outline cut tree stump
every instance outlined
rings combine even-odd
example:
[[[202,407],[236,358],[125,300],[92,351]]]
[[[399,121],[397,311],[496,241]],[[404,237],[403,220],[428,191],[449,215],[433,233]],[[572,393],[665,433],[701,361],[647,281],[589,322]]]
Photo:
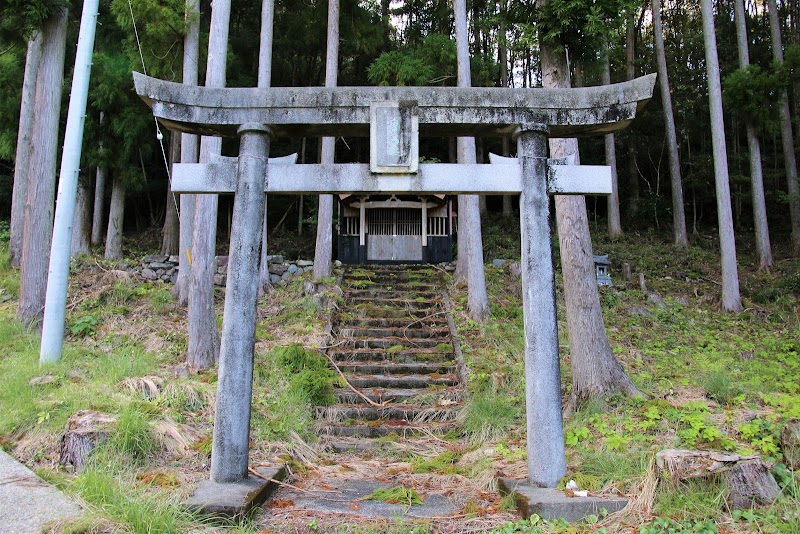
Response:
[[[60,457],[59,462],[65,466],[72,465],[75,471],[82,470],[88,458],[93,450],[108,437],[109,428],[116,422],[116,418],[110,415],[87,410],[81,410],[69,418],[63,435],[61,439]]]
[[[728,502],[731,508],[738,509],[770,504],[779,496],[780,490],[767,465],[757,456],[743,456],[735,454],[713,451],[671,449],[657,452],[656,461],[658,468],[672,480],[681,481],[693,478],[702,478],[711,479],[717,476],[724,481],[728,490]]]
[[[794,470],[800,469],[800,421],[795,419],[786,423],[781,433],[781,447],[784,457],[784,462],[789,469]]]
[[[764,462],[758,459],[737,462],[730,470],[725,473],[728,486],[729,498],[729,505],[734,509],[741,509],[770,504],[780,495],[780,488]]]

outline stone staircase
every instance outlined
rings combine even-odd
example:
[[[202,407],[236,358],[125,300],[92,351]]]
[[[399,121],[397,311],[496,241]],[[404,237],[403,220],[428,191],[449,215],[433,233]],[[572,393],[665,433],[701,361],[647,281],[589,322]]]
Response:
[[[441,272],[430,266],[370,266],[366,267],[345,267],[341,284],[345,300],[332,316],[332,338],[328,354],[352,387],[340,387],[335,390],[336,404],[316,408],[320,434],[329,436],[341,445],[342,439],[356,442],[393,434],[400,436],[423,433],[444,433],[455,427],[455,418],[462,405],[463,394],[460,373],[443,298]]]

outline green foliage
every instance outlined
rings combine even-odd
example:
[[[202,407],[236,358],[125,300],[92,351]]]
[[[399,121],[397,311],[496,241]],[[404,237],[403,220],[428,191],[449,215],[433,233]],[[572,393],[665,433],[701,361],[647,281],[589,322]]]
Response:
[[[783,74],[783,70],[776,67],[765,70],[757,65],[749,65],[748,67],[739,69],[726,76],[723,82],[724,90],[723,95],[725,104],[741,115],[759,125],[764,125],[777,120],[780,102],[780,94],[787,89],[787,81]]]
[[[137,461],[141,461],[145,459],[155,450],[156,446],[149,422],[149,415],[142,412],[137,404],[130,404],[122,413],[117,420],[114,431],[110,434],[108,445],[114,451],[124,454]]]
[[[194,517],[172,497],[163,492],[147,492],[137,488],[135,481],[122,479],[112,473],[125,469],[118,465],[92,465],[76,477],[72,487],[81,498],[112,519],[126,525],[134,533],[177,532],[186,530]]]
[[[367,72],[369,81],[377,85],[408,86],[421,86],[439,84],[454,77],[456,65],[456,54],[455,43],[448,36],[435,34],[431,34],[424,37],[419,47],[408,46],[401,49],[383,53],[370,65]]]
[[[425,504],[423,500],[417,491],[412,488],[407,488],[401,485],[390,488],[379,488],[363,498],[363,500],[370,500],[383,501],[392,504],[402,504],[408,506]]]
[[[74,335],[80,337],[92,337],[96,335],[96,329],[99,323],[96,317],[90,315],[86,315],[78,318],[70,325],[70,332]]]
[[[471,442],[478,443],[497,439],[505,435],[510,428],[517,422],[518,412],[515,406],[500,392],[487,390],[479,393],[473,394],[469,399],[465,407],[462,426],[462,430]]]
[[[317,405],[328,405],[334,403],[333,390],[334,386],[338,381],[338,376],[328,365],[327,359],[315,351],[307,350],[297,343],[293,343],[285,347],[280,347],[273,350],[272,355],[287,374],[292,388],[306,396],[311,403]]]
[[[413,457],[411,461],[411,473],[426,473],[435,472],[441,474],[462,474],[464,471],[455,465],[462,455],[453,451],[447,451],[430,459],[418,456]]]
[[[729,406],[742,399],[742,394],[743,390],[740,384],[731,375],[730,371],[724,370],[715,370],[706,377],[705,388],[709,397],[724,405]]]
[[[664,518],[658,517],[648,524],[640,526],[639,530],[639,534],[715,534],[718,532],[717,527],[712,522],[708,521],[691,520],[679,521],[669,518]]]

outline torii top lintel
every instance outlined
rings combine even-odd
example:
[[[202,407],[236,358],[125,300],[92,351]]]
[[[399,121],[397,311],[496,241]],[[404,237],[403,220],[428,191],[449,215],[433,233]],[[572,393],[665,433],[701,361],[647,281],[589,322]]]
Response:
[[[551,137],[567,137],[608,133],[624,129],[652,96],[656,75],[652,74],[629,81],[610,85],[567,89],[536,88],[532,89],[431,87],[337,87],[209,88],[170,82],[134,73],[137,94],[152,107],[154,116],[170,129],[191,133],[234,137],[240,124],[259,123],[269,125],[275,136],[297,137],[322,135],[333,136],[369,136],[370,104],[382,102],[412,102],[418,106],[420,134],[434,136],[487,136],[508,135],[520,124],[540,124],[548,126]]]

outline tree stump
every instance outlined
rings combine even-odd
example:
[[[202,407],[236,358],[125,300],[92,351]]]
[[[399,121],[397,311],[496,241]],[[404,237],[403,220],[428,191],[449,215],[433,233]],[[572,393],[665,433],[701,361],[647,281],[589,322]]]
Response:
[[[789,469],[794,470],[800,469],[800,421],[795,419],[788,422],[782,430],[780,439],[781,447],[784,457],[784,462]]]
[[[69,418],[61,441],[59,462],[65,466],[71,465],[76,472],[82,470],[88,458],[93,450],[108,437],[109,427],[116,422],[116,418],[109,415],[82,409]]]
[[[743,509],[755,506],[771,504],[780,494],[780,488],[764,462],[760,458],[738,462],[729,470],[725,474],[728,487],[728,493],[729,505],[734,509]]]
[[[659,469],[668,473],[671,479],[680,481],[695,478],[712,478],[718,476],[726,483],[728,490],[728,502],[731,508],[748,508],[754,506],[770,504],[779,496],[780,490],[767,465],[757,456],[743,456],[724,452],[671,449],[657,452],[656,462]]]

